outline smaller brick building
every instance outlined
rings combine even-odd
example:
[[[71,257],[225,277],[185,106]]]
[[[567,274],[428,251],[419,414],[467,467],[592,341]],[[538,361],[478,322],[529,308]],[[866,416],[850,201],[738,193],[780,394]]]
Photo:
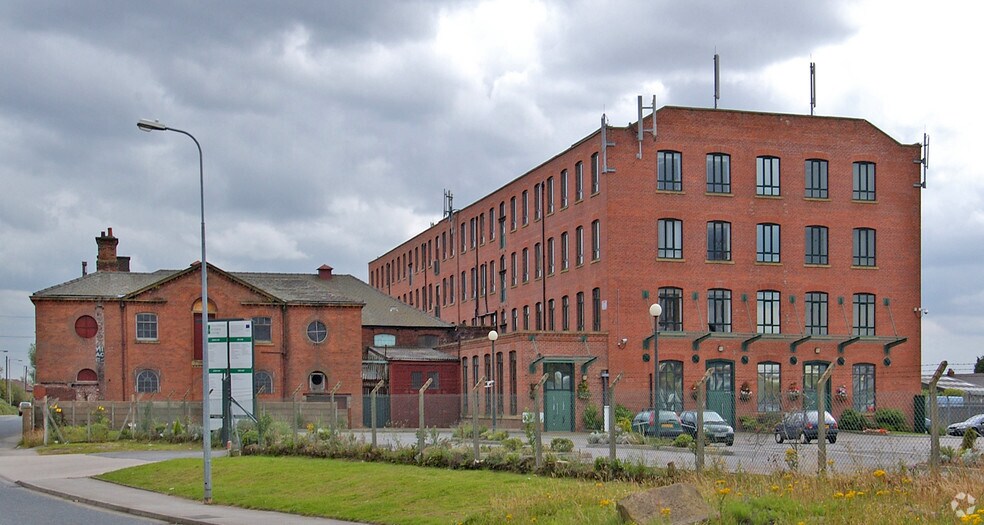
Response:
[[[136,394],[145,400],[181,399],[200,400],[202,391],[201,290],[201,262],[196,262],[184,269],[141,273],[129,271],[129,258],[117,256],[118,241],[111,229],[97,237],[97,272],[39,291],[30,296],[36,308],[37,382],[49,396],[66,399],[126,401]],[[209,301],[208,318],[253,319],[255,387],[259,400],[321,399],[336,385],[340,385],[334,396],[349,413],[352,424],[359,424],[362,407],[362,352],[380,334],[398,335],[411,346],[445,341],[453,326],[388,297],[351,275],[334,275],[331,266],[323,265],[313,274],[227,272],[210,264],[208,268]]]

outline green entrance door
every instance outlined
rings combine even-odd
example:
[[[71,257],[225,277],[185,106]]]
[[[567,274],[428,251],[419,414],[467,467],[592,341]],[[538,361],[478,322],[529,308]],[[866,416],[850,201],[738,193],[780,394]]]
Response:
[[[574,431],[574,404],[573,375],[574,367],[572,363],[545,363],[544,370],[548,377],[544,385],[545,406],[544,411],[544,425],[546,431]]]
[[[818,405],[817,400],[817,386],[819,378],[829,368],[829,363],[818,361],[812,361],[804,363],[803,396],[803,410],[817,410]],[[830,412],[832,407],[831,384],[831,379],[828,378],[825,385],[825,403],[826,411]]]
[[[707,409],[716,412],[732,426],[735,426],[735,402],[733,361],[719,360],[711,360],[706,363],[706,368],[713,371],[708,381],[707,396]]]

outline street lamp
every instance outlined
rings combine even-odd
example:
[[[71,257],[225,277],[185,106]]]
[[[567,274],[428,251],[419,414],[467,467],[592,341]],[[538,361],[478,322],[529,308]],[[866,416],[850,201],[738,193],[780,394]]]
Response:
[[[199,153],[200,181],[201,242],[202,343],[203,345],[202,360],[202,440],[204,468],[204,478],[203,501],[208,504],[212,502],[211,485],[211,443],[209,397],[209,373],[207,343],[208,339],[208,300],[204,200],[204,178],[202,149],[196,138],[191,134],[185,131],[167,126],[157,121],[142,119],[137,122],[137,128],[145,132],[158,131],[170,131],[186,135],[194,141]]]
[[[9,350],[3,350],[4,353],[5,363],[4,371],[6,375],[7,398],[7,402],[13,406],[13,401],[11,395],[10,381],[9,366],[10,361],[9,356]]]
[[[491,407],[492,409],[492,430],[494,434],[496,429],[497,393],[497,386],[495,380],[496,363],[495,342],[498,338],[498,332],[492,329],[488,334],[488,338],[491,342],[490,376],[491,378],[490,384],[492,399]]]
[[[658,303],[654,303],[649,308],[649,313],[653,318],[653,356],[654,366],[653,389],[653,407],[655,418],[655,428],[656,436],[659,437],[660,422],[660,418],[658,402],[658,372],[659,368],[658,351],[658,321],[663,309]]]

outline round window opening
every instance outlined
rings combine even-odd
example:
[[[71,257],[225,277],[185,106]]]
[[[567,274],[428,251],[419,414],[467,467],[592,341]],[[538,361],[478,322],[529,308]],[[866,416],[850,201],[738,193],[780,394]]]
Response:
[[[88,339],[93,337],[97,334],[98,326],[96,321],[92,316],[85,315],[78,318],[75,323],[75,330],[78,336]]]
[[[327,327],[322,321],[313,321],[308,325],[307,332],[307,336],[312,342],[321,343],[325,341],[327,337]]]

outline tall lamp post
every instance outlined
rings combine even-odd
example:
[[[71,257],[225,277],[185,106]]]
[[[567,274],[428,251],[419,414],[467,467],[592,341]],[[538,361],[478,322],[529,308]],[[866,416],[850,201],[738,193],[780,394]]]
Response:
[[[199,156],[200,180],[201,243],[202,346],[202,434],[204,487],[203,492],[203,501],[207,504],[212,503],[211,476],[211,443],[209,397],[209,371],[207,346],[208,338],[208,300],[204,200],[204,178],[202,149],[196,138],[191,134],[185,131],[167,126],[157,121],[142,119],[136,124],[139,129],[146,132],[157,131],[171,131],[188,136],[197,145]]]
[[[5,365],[4,370],[6,377],[7,396],[6,397],[8,403],[13,405],[13,401],[11,396],[10,379],[9,366],[10,362],[8,350],[3,350],[5,359]]]
[[[490,384],[492,399],[491,407],[492,409],[492,431],[495,432],[496,428],[497,406],[497,386],[495,379],[496,363],[495,342],[498,338],[498,332],[492,329],[488,334],[488,338],[491,342],[490,376],[491,378]]]
[[[654,303],[649,308],[649,312],[653,319],[653,357],[654,365],[653,388],[653,409],[655,413],[655,419],[656,435],[659,435],[660,422],[659,421],[659,409],[658,402],[659,396],[658,373],[659,369],[658,348],[658,324],[659,318],[662,312],[662,308],[658,303]]]

